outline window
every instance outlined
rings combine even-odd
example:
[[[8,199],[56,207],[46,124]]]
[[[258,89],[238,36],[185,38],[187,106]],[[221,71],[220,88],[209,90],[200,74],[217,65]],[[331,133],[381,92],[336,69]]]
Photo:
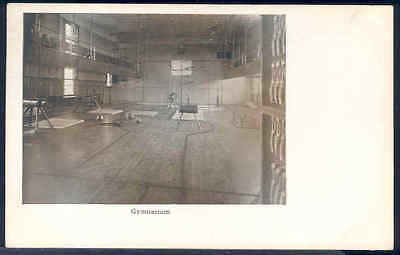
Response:
[[[92,46],[90,55],[90,59],[95,60],[96,60],[96,47]]]
[[[67,95],[74,95],[74,85],[75,73],[75,69],[67,67],[65,67],[64,70],[64,96]]]
[[[112,85],[112,74],[108,72],[106,74],[106,85],[107,87],[111,87]]]
[[[192,61],[190,60],[171,60],[171,74],[174,76],[187,76],[192,75]]]
[[[72,45],[77,45],[78,43],[78,37],[79,33],[78,26],[74,24],[70,23],[65,23],[65,42],[66,42]]]

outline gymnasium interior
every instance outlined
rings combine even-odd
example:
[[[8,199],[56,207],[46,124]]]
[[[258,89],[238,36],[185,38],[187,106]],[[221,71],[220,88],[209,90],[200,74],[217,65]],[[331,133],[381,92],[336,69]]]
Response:
[[[25,13],[24,17],[23,94],[23,203],[30,204],[286,204],[285,124],[286,28],[284,15],[217,15],[195,14],[97,14]]]

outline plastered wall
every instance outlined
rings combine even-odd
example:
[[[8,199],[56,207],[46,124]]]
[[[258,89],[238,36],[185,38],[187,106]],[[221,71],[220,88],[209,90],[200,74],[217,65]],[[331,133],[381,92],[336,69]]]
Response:
[[[148,102],[167,103],[167,98],[169,93],[174,92],[178,95],[178,100],[186,103],[189,99],[189,103],[206,104],[217,104],[217,97],[223,76],[221,61],[216,58],[216,51],[215,47],[198,45],[194,46],[185,46],[185,50],[183,54],[178,54],[176,47],[169,45],[149,45],[146,49],[146,56],[144,62],[144,68],[143,83],[142,98],[144,102]],[[192,74],[188,76],[175,76],[171,74],[171,60],[192,60]]]
[[[77,79],[75,86],[75,93],[81,95],[106,92],[106,102],[116,103],[121,101],[140,102],[160,104],[167,103],[168,93],[175,92],[178,96],[178,101],[183,103],[208,104],[242,104],[258,96],[251,96],[254,91],[252,81],[249,82],[249,75],[259,74],[260,62],[254,62],[238,67],[231,67],[228,60],[217,59],[216,55],[219,47],[215,44],[184,45],[184,54],[178,54],[177,45],[151,41],[147,39],[143,41],[134,40],[126,45],[126,58],[134,65],[128,70],[121,70],[118,66],[76,57],[58,53],[52,49],[47,49],[40,52],[34,51],[29,42],[25,46],[25,58],[31,61],[25,61],[24,70],[24,97],[36,97],[59,96],[63,95],[63,73],[64,67],[72,67],[77,69]],[[41,33],[51,34],[56,38],[58,33],[63,33],[63,20],[69,20],[79,25],[79,38],[81,44],[88,43],[90,30],[94,31],[94,39],[97,51],[111,55],[115,44],[109,34],[100,27],[90,23],[88,18],[84,16],[65,14],[41,14],[40,23],[42,28]],[[181,60],[179,59],[192,60],[192,76],[172,76],[170,66],[171,60]],[[122,74],[127,74],[125,80],[114,84],[111,89],[105,89],[105,72],[111,72],[115,75]],[[249,37],[249,45],[251,45],[251,37]],[[61,41],[63,36],[58,36]],[[35,21],[32,19],[27,23]]]

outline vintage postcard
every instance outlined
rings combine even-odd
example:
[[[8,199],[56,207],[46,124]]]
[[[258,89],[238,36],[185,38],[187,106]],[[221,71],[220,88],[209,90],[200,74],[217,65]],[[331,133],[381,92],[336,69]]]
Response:
[[[79,4],[9,4],[8,9],[7,46],[6,148],[6,246],[12,247],[191,248],[292,249],[391,249],[393,240],[393,131],[392,127],[393,21],[392,6],[167,5]]]

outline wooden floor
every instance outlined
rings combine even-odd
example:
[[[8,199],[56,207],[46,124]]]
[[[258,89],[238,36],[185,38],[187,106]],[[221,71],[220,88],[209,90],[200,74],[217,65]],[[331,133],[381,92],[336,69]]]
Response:
[[[112,204],[163,204],[167,203],[188,204],[256,204],[261,202],[262,165],[261,152],[261,131],[256,125],[252,128],[235,125],[233,121],[233,112],[238,110],[233,107],[222,107],[203,111],[205,120],[200,122],[200,128],[194,121],[183,121],[177,130],[177,122],[170,119],[174,111],[162,106],[131,105],[130,108],[136,110],[152,110],[160,112],[156,117],[142,117],[142,122],[138,124],[132,120],[124,120],[121,126],[104,126],[89,118],[86,113],[65,113],[60,116],[87,119],[84,123],[62,129],[40,129],[35,135],[24,135],[23,185],[23,203],[89,203]]]

